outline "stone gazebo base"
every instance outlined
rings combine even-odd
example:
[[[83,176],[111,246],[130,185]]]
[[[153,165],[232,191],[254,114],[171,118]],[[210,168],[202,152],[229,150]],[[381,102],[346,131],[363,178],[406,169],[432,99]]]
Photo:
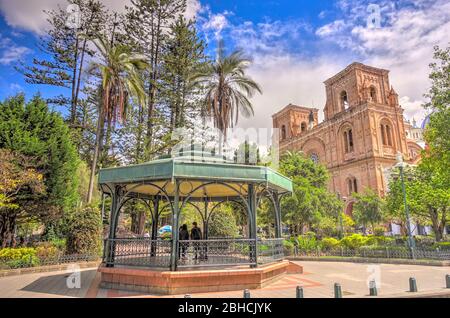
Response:
[[[234,268],[219,270],[208,270],[182,271],[177,272],[130,268],[108,268],[102,265],[99,269],[101,276],[101,288],[123,290],[165,295],[189,294],[211,292],[235,291],[249,289],[260,289],[288,274],[298,274],[303,273],[303,269],[300,265],[287,261],[282,261],[277,263],[253,269],[249,268]]]

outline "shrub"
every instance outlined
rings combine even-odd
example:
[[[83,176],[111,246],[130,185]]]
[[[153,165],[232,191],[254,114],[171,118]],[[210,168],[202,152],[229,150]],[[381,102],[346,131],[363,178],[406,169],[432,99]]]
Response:
[[[417,235],[415,236],[414,237],[415,241],[418,246],[433,246],[435,242],[435,238],[433,236],[429,236]]]
[[[87,207],[74,214],[69,225],[67,241],[67,253],[72,254],[96,254],[100,252],[101,248],[101,244],[100,240],[102,233],[102,224],[100,211],[96,208],[91,207]]]
[[[380,246],[390,246],[395,245],[395,239],[391,237],[381,236],[375,236],[376,244]]]
[[[292,241],[284,240],[283,242],[283,246],[285,255],[292,255],[294,250],[294,243]]]
[[[52,259],[56,259],[61,253],[61,251],[50,243],[44,243],[46,244],[42,244],[36,248],[36,256],[41,260]]]
[[[316,233],[311,231],[309,231],[303,235],[307,237],[310,238],[316,238]]]
[[[299,236],[298,239],[299,246],[298,244],[298,246],[299,250],[303,251],[308,252],[315,250],[320,246],[320,243],[317,241],[314,233],[310,232],[310,233],[314,234],[314,235],[309,234],[303,236]]]
[[[340,246],[351,249],[356,249],[365,246],[365,247],[370,246],[380,247],[385,246],[389,246],[394,245],[395,238],[393,238],[382,236],[376,236],[372,235],[364,236],[360,234],[353,234],[353,235],[345,237],[340,241]]]
[[[53,239],[50,243],[51,245],[60,251],[63,252],[65,251],[67,242],[66,239]]]
[[[237,237],[239,233],[239,229],[236,224],[236,220],[231,210],[232,209],[224,208],[223,209],[217,210],[211,217],[209,228],[208,227],[210,237],[227,238],[233,238]]]
[[[29,256],[24,256],[20,259],[10,261],[5,264],[9,267],[9,268],[14,269],[30,267],[34,267],[39,266],[39,258],[35,256],[31,255],[27,255]]]
[[[324,238],[321,242],[321,248],[325,250],[329,250],[335,248],[339,246],[339,240],[338,240],[334,238]]]
[[[385,228],[381,227],[375,227],[374,231],[374,235],[380,237],[384,237],[385,231],[386,233]]]
[[[444,250],[450,249],[450,242],[437,242],[433,244],[433,248],[446,249]]]
[[[18,268],[38,266],[40,261],[36,255],[36,249],[32,248],[6,248],[0,250],[0,263],[4,263],[10,268]]]
[[[343,247],[351,249],[356,249],[367,245],[369,241],[369,238],[364,236],[360,234],[354,234],[345,237],[340,241],[340,245]]]

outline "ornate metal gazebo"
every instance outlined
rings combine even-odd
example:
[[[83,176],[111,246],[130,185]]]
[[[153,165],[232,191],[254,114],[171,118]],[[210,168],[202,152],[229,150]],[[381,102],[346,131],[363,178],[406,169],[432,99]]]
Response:
[[[252,267],[280,260],[284,257],[282,239],[280,198],[292,192],[292,184],[291,180],[267,167],[236,164],[210,152],[191,150],[170,158],[162,158],[158,160],[138,165],[106,169],[101,169],[99,177],[99,186],[103,194],[111,197],[111,206],[109,235],[105,242],[103,261],[104,267],[137,266],[147,268],[161,268],[175,271],[179,268],[213,266],[248,265]],[[209,221],[219,205],[231,201],[240,204],[248,214],[248,238],[219,238],[209,239],[208,232]],[[121,209],[129,200],[142,200],[151,212],[152,224],[151,238],[117,238],[117,228]],[[180,214],[188,205],[192,205],[201,214],[204,236],[200,241],[179,241]],[[268,198],[273,204],[274,209],[275,239],[262,240],[257,236],[257,208],[264,197]],[[158,238],[158,227],[163,205],[170,210],[172,218],[172,239]],[[195,203],[203,203],[201,208]]]

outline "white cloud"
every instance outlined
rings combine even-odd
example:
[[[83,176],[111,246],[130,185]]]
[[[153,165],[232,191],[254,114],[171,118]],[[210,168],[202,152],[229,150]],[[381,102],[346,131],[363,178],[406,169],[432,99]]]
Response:
[[[403,95],[402,101],[406,116],[410,118],[414,116],[418,119],[423,117],[424,113],[420,106],[424,101],[423,94],[427,92],[430,83],[428,76],[430,71],[428,66],[433,56],[433,48],[436,44],[442,47],[447,46],[450,41],[450,4],[449,0],[419,1],[415,0],[383,1],[377,2],[381,12],[381,28],[367,28],[367,19],[371,12],[367,10],[370,1],[342,0],[337,3],[345,19],[341,18],[317,29],[316,34],[326,41],[337,44],[346,54],[358,56],[361,62],[377,67],[391,70],[391,82],[401,97]]]
[[[10,90],[14,92],[21,92],[23,91],[23,87],[20,85],[16,83],[11,83],[10,86]]]
[[[291,103],[304,106],[323,109],[325,102],[325,89],[323,81],[339,71],[344,64],[339,57],[332,55],[318,55],[313,58],[304,56],[301,48],[304,37],[309,36],[314,32],[309,25],[302,21],[292,21],[286,22],[278,21],[258,23],[256,24],[248,21],[236,26],[230,26],[230,34],[236,45],[254,59],[248,73],[262,87],[263,95],[256,95],[252,100],[255,111],[255,117],[248,119],[240,118],[239,127],[248,128],[253,127],[257,128],[272,127],[272,115]],[[292,48],[293,44],[299,48]]]
[[[252,102],[255,109],[255,117],[248,119],[242,119],[239,126],[245,128],[254,127],[259,128],[268,127],[272,127],[272,115],[291,103],[302,106],[313,107],[323,110],[325,103],[325,89],[323,81],[339,71],[341,67],[337,61],[330,57],[322,57],[312,60],[304,60],[288,55],[274,55],[262,55],[255,58],[255,65],[250,69],[249,74],[253,79],[261,85],[263,91],[263,95],[258,95],[253,98]]]
[[[415,118],[418,122],[420,122],[426,117],[427,113],[423,107],[421,106],[425,103],[421,100],[412,100],[407,96],[403,96],[405,97],[400,98],[399,102],[405,110],[405,117],[409,119]]]
[[[57,8],[59,4],[63,8],[68,5],[66,0],[0,0],[0,10],[9,26],[33,32],[37,34],[43,34],[48,26],[44,10],[49,10]],[[119,12],[124,12],[125,6],[130,4],[129,0],[101,0],[108,8],[113,9]],[[185,16],[189,18],[194,18],[201,9],[201,5],[199,0],[187,0],[188,5]]]
[[[187,19],[193,19],[197,17],[202,8],[202,6],[199,0],[188,0],[187,3],[187,7],[186,11],[185,16]]]
[[[210,7],[207,5],[200,10],[201,14],[198,15],[198,21],[206,39],[208,42],[212,37],[216,40],[221,39],[222,32],[230,26],[230,22],[228,19],[228,17],[233,15],[234,13],[230,11],[226,10],[220,13],[213,13]]]
[[[277,55],[289,55],[293,53],[301,47],[303,36],[313,33],[312,27],[308,24],[302,21],[281,21],[267,21],[254,24],[253,22],[247,21],[239,25],[230,27],[230,36],[237,46],[252,56],[256,56],[268,54],[268,56]]]
[[[9,38],[2,37],[0,33],[0,64],[4,65],[8,65],[18,61],[24,56],[27,54],[31,53],[31,51],[28,47],[18,46]]]
[[[325,25],[320,28],[316,31],[316,35],[323,37],[330,36],[340,32],[345,28],[345,22],[342,20],[337,20],[333,22]]]
[[[223,29],[228,26],[228,21],[224,14],[216,14],[211,16],[209,20],[203,24],[203,28],[206,30],[213,30],[216,34],[220,34]]]

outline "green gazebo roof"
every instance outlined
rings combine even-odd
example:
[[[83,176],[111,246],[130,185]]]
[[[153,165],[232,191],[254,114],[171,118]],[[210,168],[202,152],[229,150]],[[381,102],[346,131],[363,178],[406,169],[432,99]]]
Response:
[[[109,185],[110,190],[112,185],[125,185],[130,192],[137,194],[158,195],[157,187],[162,188],[170,195],[174,193],[175,189],[174,180],[181,181],[180,190],[181,195],[191,193],[193,198],[210,197],[232,197],[236,195],[236,190],[240,193],[245,192],[248,184],[265,184],[266,188],[279,193],[292,192],[293,188],[292,181],[288,178],[268,167],[244,165],[235,164],[223,158],[209,153],[191,151],[177,157],[158,160],[142,164],[115,168],[101,169],[99,175],[99,184],[103,191],[108,192],[103,185]],[[201,186],[206,185],[197,191],[192,191]]]

